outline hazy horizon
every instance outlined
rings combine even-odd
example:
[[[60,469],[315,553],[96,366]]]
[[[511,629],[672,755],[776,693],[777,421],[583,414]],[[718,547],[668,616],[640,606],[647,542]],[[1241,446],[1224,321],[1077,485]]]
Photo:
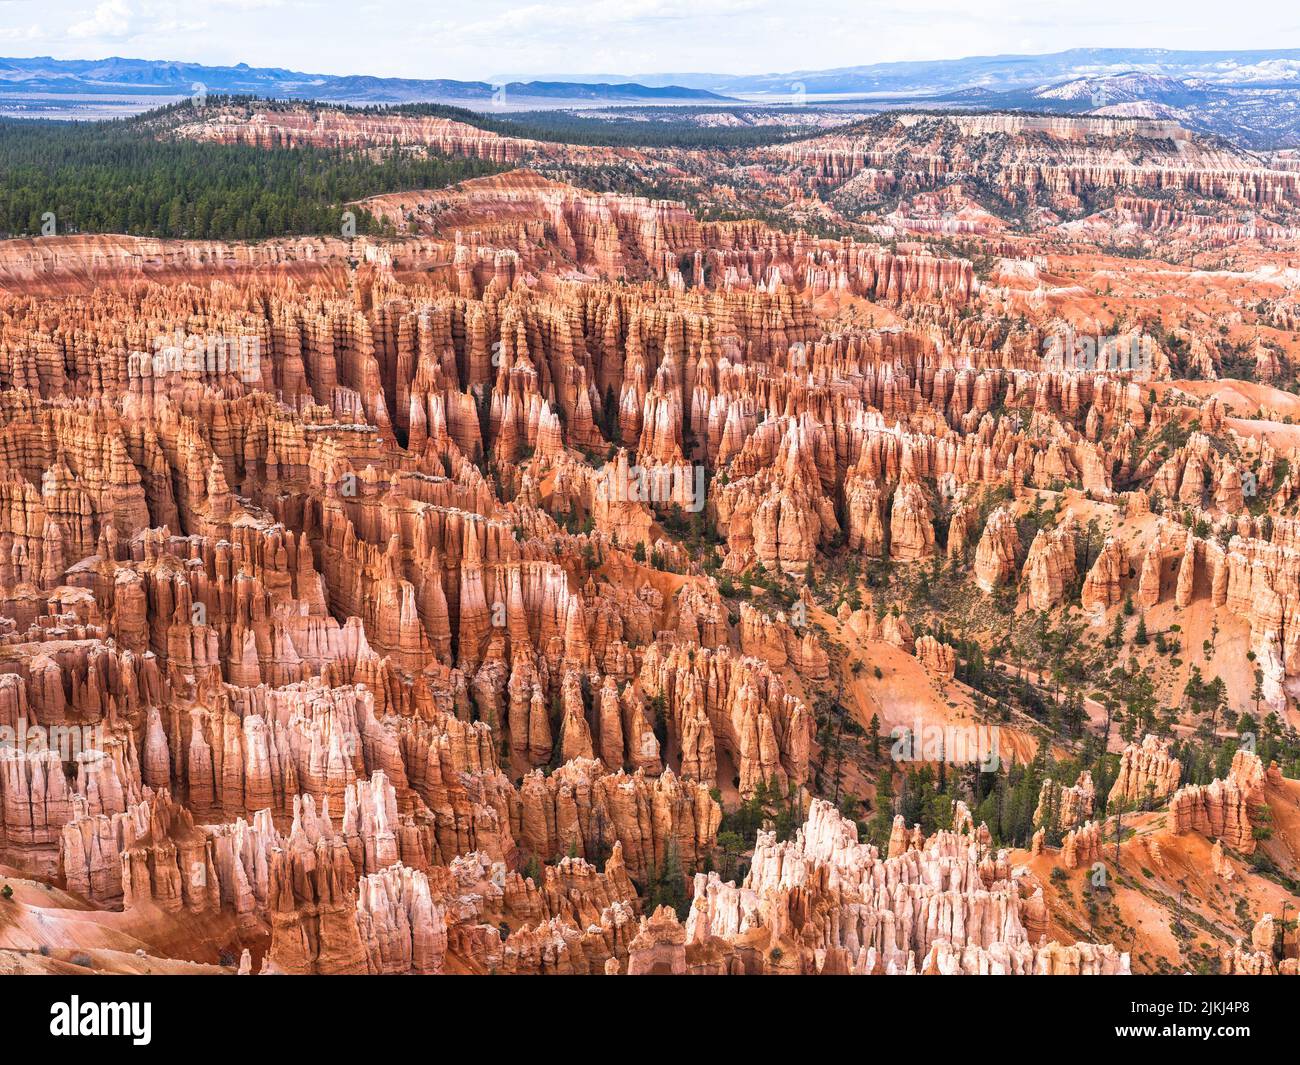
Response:
[[[814,13],[780,0],[596,0],[592,3],[527,4],[490,0],[474,5],[375,0],[347,6],[334,0],[208,0],[199,8],[167,0],[0,0],[0,54],[74,60],[124,58],[281,68],[319,74],[474,80],[605,74],[626,78],[675,72],[750,75],[854,66],[883,62],[938,60],[1009,54],[1041,55],[1077,48],[1158,48],[1174,50],[1263,50],[1300,46],[1300,16],[1276,3],[1250,2],[1234,7],[1236,39],[1224,42],[1221,5],[1202,0],[1155,0],[1140,7],[1107,0],[1088,6],[1050,2],[1025,13],[1007,0],[991,0],[974,9],[956,0],[874,3],[828,0]]]

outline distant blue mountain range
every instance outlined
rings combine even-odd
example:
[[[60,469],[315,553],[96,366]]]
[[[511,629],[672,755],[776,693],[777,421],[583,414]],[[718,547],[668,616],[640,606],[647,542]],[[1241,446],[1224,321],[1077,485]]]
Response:
[[[809,94],[895,94],[944,93],[973,88],[998,91],[1032,87],[1078,78],[1137,72],[1162,75],[1187,80],[1203,80],[1217,85],[1263,87],[1272,84],[1300,87],[1300,49],[1199,51],[1179,51],[1162,49],[1082,48],[1044,55],[997,55],[948,60],[881,63],[825,70],[799,70],[782,73],[735,75],[700,73],[666,73],[629,75],[549,75],[565,81],[635,82],[647,86],[675,85],[726,94],[789,93],[797,83]]]
[[[307,74],[280,68],[256,68],[243,64],[222,67],[183,62],[142,60],[113,57],[101,60],[58,60],[48,57],[29,58],[0,58],[0,96],[47,94],[133,95],[173,97],[203,91],[212,94],[249,94],[281,98],[360,103],[391,103],[433,101],[470,103],[490,101],[501,86],[490,82]],[[549,81],[515,81],[504,84],[506,100],[606,101],[612,103],[725,101],[725,97],[700,88],[669,85],[644,86],[621,78],[617,84],[599,84],[587,79],[580,82]]]

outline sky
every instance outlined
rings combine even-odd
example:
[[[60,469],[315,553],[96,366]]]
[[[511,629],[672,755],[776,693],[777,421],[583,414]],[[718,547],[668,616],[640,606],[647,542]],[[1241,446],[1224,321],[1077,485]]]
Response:
[[[0,55],[92,59],[115,55],[133,58],[282,67],[314,73],[484,80],[552,74],[695,72],[742,74],[824,69],[886,61],[957,58],[974,55],[1053,52],[1073,47],[1159,47],[1179,49],[1255,49],[1300,47],[1300,7],[1290,2],[1255,0],[1087,0],[719,0],[456,0],[15,0],[0,0]]]

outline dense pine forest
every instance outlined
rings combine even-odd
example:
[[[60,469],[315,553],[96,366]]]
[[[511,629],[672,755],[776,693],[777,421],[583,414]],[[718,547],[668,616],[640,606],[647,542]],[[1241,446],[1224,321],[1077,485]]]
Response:
[[[407,153],[375,159],[361,152],[306,148],[272,149],[156,139],[141,121],[86,123],[0,121],[0,237],[41,235],[44,220],[52,213],[57,233],[106,232],[174,238],[253,239],[283,235],[338,233],[343,203],[366,196],[409,189],[442,187],[500,169],[489,162]],[[382,233],[381,224],[366,212],[357,211],[356,228],[359,233]]]
[[[619,119],[594,118],[563,111],[534,112],[497,116],[466,112],[443,115],[504,135],[548,141],[611,147],[669,147],[700,150],[753,148],[809,136],[808,131],[785,125],[720,127],[698,124],[695,120],[700,113],[715,115],[734,109],[677,107],[668,112],[663,109],[619,108]],[[439,115],[440,111],[459,112],[463,109],[414,103],[390,109],[400,113]]]

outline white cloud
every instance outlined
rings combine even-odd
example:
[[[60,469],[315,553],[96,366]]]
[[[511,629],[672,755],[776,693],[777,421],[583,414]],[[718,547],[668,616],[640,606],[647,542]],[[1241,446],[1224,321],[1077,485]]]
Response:
[[[573,34],[575,30],[632,29],[676,22],[692,22],[721,17],[742,19],[772,5],[762,0],[595,0],[591,3],[573,4],[526,4],[507,8],[488,18],[441,19],[433,22],[433,28],[459,36],[488,37],[516,34]]]
[[[280,8],[284,6],[285,0],[204,0],[206,7],[215,8],[231,8],[246,11]]]
[[[191,5],[179,5],[169,0],[102,0],[92,11],[84,12],[81,18],[70,25],[66,32],[68,38],[90,43],[99,42],[107,45],[125,42],[144,42],[148,45],[180,35],[193,34],[206,28],[207,23],[182,15],[193,9]],[[175,56],[154,53],[141,58],[169,59]],[[215,0],[207,0],[208,6]]]
[[[25,27],[0,27],[0,41],[7,41],[30,42],[41,40],[43,36],[43,29],[38,24],[32,24]]]
[[[81,39],[91,38],[102,39],[123,39],[128,35],[132,16],[132,12],[125,0],[103,0],[94,10],[93,14],[69,27],[68,32],[70,37]]]

